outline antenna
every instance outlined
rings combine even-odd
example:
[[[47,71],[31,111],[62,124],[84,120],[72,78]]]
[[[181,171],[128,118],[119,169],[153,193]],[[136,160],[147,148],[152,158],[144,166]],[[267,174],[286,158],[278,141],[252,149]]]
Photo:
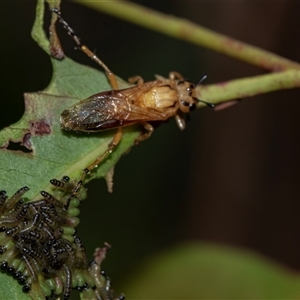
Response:
[[[203,100],[198,99],[198,101],[203,103],[210,107],[210,108],[214,108],[215,106],[215,104],[210,103]]]
[[[213,104],[200,99],[198,99],[198,101],[203,103],[210,107],[210,108],[214,108],[216,106]],[[196,87],[199,85],[208,77],[207,74],[206,74],[202,75],[202,76],[196,85]]]

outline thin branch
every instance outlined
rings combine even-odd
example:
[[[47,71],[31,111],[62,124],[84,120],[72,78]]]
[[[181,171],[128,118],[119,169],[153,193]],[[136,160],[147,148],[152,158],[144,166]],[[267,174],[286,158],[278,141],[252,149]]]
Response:
[[[96,1],[74,0],[74,1],[114,16],[161,33],[199,45],[221,53],[257,66],[270,71],[281,71],[289,69],[300,69],[300,64],[259,48],[247,44],[205,28],[187,20],[158,12],[130,2],[117,0],[109,1]]]
[[[300,87],[300,70],[287,70],[287,71],[251,77],[249,78],[238,79],[226,82],[216,84],[201,86],[200,85],[197,89],[198,98],[213,103],[220,103],[235,99],[240,99],[257,95],[274,91],[285,89],[289,89],[297,87]],[[203,104],[199,104],[199,106],[203,106]]]

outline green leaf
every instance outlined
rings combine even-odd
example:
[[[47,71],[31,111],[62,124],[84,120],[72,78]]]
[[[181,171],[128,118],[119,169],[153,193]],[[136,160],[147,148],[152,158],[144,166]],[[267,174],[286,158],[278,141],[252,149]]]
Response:
[[[49,180],[53,178],[60,178],[65,174],[74,179],[79,177],[83,169],[105,151],[115,132],[113,131],[91,134],[82,134],[71,132],[64,132],[60,127],[60,116],[63,110],[71,106],[77,102],[99,92],[111,89],[106,77],[103,73],[92,68],[77,63],[67,58],[60,61],[52,58],[53,76],[50,84],[43,92],[25,94],[25,113],[20,121],[6,128],[0,132],[0,172],[1,188],[5,189],[9,195],[13,193],[22,186],[27,185],[31,188],[27,195],[31,199],[36,199],[40,191],[50,189]],[[93,171],[88,180],[95,177],[103,177],[116,163],[122,154],[132,146],[139,133],[134,127],[126,129],[121,142],[113,152],[100,166],[97,170]],[[49,43],[43,30],[44,0],[38,0],[34,25],[32,35],[36,42],[48,53],[46,48]],[[24,151],[14,151],[7,149],[10,143],[19,143]],[[56,5],[58,0],[48,0],[51,6]],[[120,82],[123,88],[124,82]]]
[[[106,77],[100,72],[88,67],[80,65],[67,58],[62,61],[52,60],[54,70],[52,82],[44,92],[25,94],[25,113],[20,121],[6,128],[0,132],[0,143],[1,147],[0,154],[0,173],[1,189],[7,190],[8,195],[12,195],[19,188],[26,185],[31,189],[25,196],[30,200],[39,198],[39,192],[43,190],[50,190],[49,180],[53,178],[60,178],[65,174],[74,179],[79,177],[83,169],[99,155],[104,152],[115,131],[96,134],[80,134],[69,132],[63,132],[60,127],[60,115],[63,110],[81,99],[98,92],[109,89]],[[138,132],[132,128],[128,128],[121,142],[114,152],[93,172],[89,179],[104,176],[115,164],[123,153],[127,151],[133,144]],[[0,293],[0,299],[29,299],[30,297],[21,291],[21,286],[14,280],[1,272],[0,277],[1,284]],[[31,152],[14,151],[6,149],[10,142],[22,144],[24,149],[31,150]]]
[[[208,244],[196,243],[176,247],[147,260],[141,269],[135,271],[134,276],[128,280],[123,289],[129,299],[250,299],[299,299],[300,293],[300,279],[299,275],[294,274],[261,256],[244,250]]]
[[[0,273],[0,280],[1,284],[0,293],[0,299],[3,300],[29,300],[32,298],[27,294],[23,293],[21,290],[21,286],[11,277],[4,274]]]
[[[93,94],[110,88],[104,75],[100,72],[88,67],[78,64],[67,58],[62,61],[52,60],[54,70],[52,82],[44,92],[25,94],[25,114],[19,122],[8,127],[0,132],[0,144],[2,148],[0,152],[1,168],[0,173],[1,187],[11,194],[23,185],[27,185],[31,188],[27,195],[31,198],[36,198],[41,190],[49,189],[49,180],[53,178],[61,178],[64,174],[77,179],[85,167],[105,151],[114,134],[114,130],[95,134],[83,134],[62,131],[60,127],[60,114],[64,109]],[[123,153],[127,151],[133,144],[138,132],[132,128],[128,128],[120,144],[112,154],[100,166],[97,170],[92,172],[91,178],[104,176],[115,164]],[[6,149],[10,142],[20,143],[32,152],[26,153],[20,151],[14,151]]]

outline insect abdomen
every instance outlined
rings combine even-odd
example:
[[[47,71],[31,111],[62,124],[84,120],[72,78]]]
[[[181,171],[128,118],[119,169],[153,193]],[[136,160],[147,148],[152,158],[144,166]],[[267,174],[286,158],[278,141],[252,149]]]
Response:
[[[126,125],[126,117],[123,112],[122,114],[118,108],[123,108],[123,111],[128,111],[127,105],[126,101],[123,100],[116,97],[117,91],[110,91],[106,92],[103,92],[92,96],[80,102],[74,106],[64,111],[61,115],[61,124],[63,129],[70,130],[88,132],[98,131],[115,128],[117,127]]]

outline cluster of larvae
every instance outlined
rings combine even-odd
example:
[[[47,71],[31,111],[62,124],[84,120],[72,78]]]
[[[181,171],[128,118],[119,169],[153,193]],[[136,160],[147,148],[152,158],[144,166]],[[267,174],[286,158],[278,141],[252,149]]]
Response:
[[[108,243],[102,248],[96,248],[93,261],[89,264],[85,248],[77,234],[75,228],[79,222],[78,216],[80,211],[78,207],[80,202],[86,197],[83,186],[74,197],[70,198],[74,185],[66,175],[62,180],[54,179],[50,181],[53,186],[53,195],[42,190],[40,199],[32,202],[27,201],[22,197],[30,189],[26,187],[20,188],[13,196],[8,197],[5,191],[0,191],[0,267],[1,271],[13,277],[22,287],[23,292],[28,293],[34,300],[55,299],[69,299],[72,290],[78,290],[81,294],[81,299],[109,300],[113,299],[113,292],[110,286],[110,280],[101,269],[100,265],[109,247]],[[115,299],[120,300],[125,299],[123,295]]]

